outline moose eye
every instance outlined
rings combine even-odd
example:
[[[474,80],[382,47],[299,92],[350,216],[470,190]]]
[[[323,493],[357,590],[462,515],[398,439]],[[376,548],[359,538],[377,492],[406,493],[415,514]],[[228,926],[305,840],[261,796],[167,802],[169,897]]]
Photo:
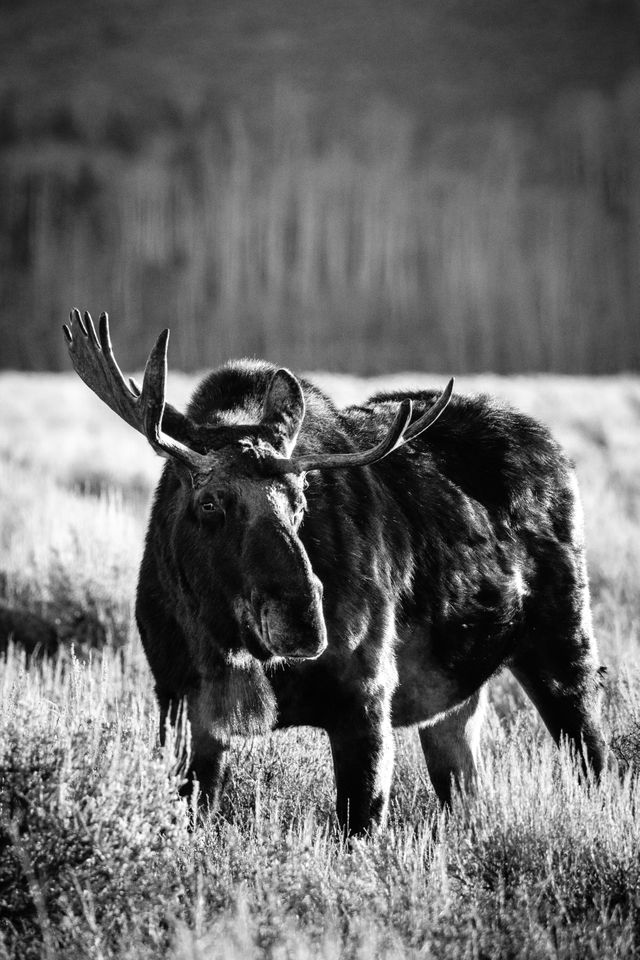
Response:
[[[224,527],[226,519],[226,512],[224,508],[217,499],[207,499],[201,501],[198,505],[198,511],[201,522],[211,531],[221,530]]]
[[[222,525],[226,519],[227,513],[232,506],[230,497],[227,491],[221,490],[214,490],[210,491],[203,491],[200,498],[196,501],[195,507],[202,521],[206,518],[207,525]]]
[[[226,513],[223,507],[215,500],[206,500],[201,502],[200,507],[202,514],[206,516],[208,521],[216,521],[219,523],[223,523],[226,518]]]

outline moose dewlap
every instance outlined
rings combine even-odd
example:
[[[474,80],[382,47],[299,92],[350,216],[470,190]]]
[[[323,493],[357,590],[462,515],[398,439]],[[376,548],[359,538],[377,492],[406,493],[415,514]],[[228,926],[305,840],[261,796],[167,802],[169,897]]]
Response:
[[[323,727],[330,739],[337,787],[337,813],[342,828],[359,833],[385,817],[393,764],[392,726],[417,725],[430,777],[441,802],[449,801],[453,783],[472,783],[483,687],[496,670],[507,666],[524,687],[556,741],[567,735],[597,775],[602,765],[603,742],[599,722],[599,665],[591,625],[578,492],[570,463],[542,425],[487,398],[452,397],[452,381],[443,392],[379,394],[360,406],[339,410],[313,384],[265,362],[235,361],[204,377],[184,415],[165,403],[167,331],[162,332],[147,362],[142,388],[126,383],[113,356],[105,313],[96,331],[89,315],[73,311],[65,334],[75,370],[89,387],[168,459],[155,495],[139,577],[136,615],[161,710],[161,736],[185,699],[192,731],[190,779],[197,778],[204,804],[216,804],[223,780],[229,738],[295,725]]]

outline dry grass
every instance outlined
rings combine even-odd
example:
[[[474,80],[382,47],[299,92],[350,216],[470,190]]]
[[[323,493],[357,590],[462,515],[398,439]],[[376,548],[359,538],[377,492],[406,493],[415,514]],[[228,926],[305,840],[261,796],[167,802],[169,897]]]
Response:
[[[348,852],[334,836],[329,748],[322,734],[300,730],[234,746],[234,772],[222,817],[190,835],[186,810],[175,794],[177,772],[171,751],[160,752],[156,739],[157,713],[149,674],[130,618],[133,587],[144,529],[140,490],[151,484],[155,465],[144,463],[131,493],[132,461],[143,463],[145,443],[134,435],[124,457],[126,438],[117,420],[69,378],[0,376],[0,406],[20,395],[25,421],[0,423],[0,565],[8,590],[33,606],[52,602],[97,605],[116,625],[113,640],[131,639],[123,651],[111,648],[84,664],[64,655],[51,663],[26,668],[20,650],[12,651],[0,674],[0,957],[113,958],[324,960],[331,958],[619,958],[640,956],[640,831],[637,765],[640,758],[640,676],[638,669],[640,590],[638,551],[640,496],[637,467],[640,385],[637,379],[586,380],[473,378],[459,387],[497,392],[549,421],[577,459],[587,516],[590,570],[602,657],[611,667],[605,706],[607,725],[616,752],[628,765],[627,779],[585,789],[577,784],[568,756],[558,754],[516,685],[506,676],[493,681],[491,713],[484,738],[483,789],[467,809],[440,820],[413,733],[401,734],[388,831]],[[318,379],[341,401],[355,400],[382,385],[321,375]],[[101,490],[98,496],[78,490],[87,438],[94,438],[84,465],[93,477],[98,447]],[[179,402],[190,386],[189,378],[175,378],[170,398]],[[60,396],[57,425],[51,412]]]

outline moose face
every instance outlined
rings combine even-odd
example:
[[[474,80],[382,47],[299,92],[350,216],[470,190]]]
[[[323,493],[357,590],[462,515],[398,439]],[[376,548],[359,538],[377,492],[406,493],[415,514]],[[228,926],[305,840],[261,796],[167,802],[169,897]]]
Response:
[[[302,477],[293,475],[264,476],[264,454],[276,456],[276,451],[263,442],[255,445],[248,440],[243,443],[218,451],[215,466],[208,475],[193,478],[191,488],[185,491],[188,501],[186,522],[196,529],[189,540],[193,549],[190,566],[197,563],[197,581],[221,586],[239,626],[242,645],[261,661],[275,657],[314,659],[328,646],[322,606],[322,584],[313,571],[307,554],[298,534],[306,506]]]

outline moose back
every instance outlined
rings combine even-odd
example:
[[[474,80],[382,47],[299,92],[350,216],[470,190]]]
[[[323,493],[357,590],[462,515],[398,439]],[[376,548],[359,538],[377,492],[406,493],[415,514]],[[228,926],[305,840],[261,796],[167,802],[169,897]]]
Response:
[[[450,801],[452,786],[473,783],[484,685],[496,671],[507,666],[523,686],[556,741],[566,734],[597,775],[602,765],[603,742],[599,722],[599,665],[591,624],[579,500],[572,467],[543,425],[485,398],[451,397],[452,381],[440,397],[433,391],[376,395],[362,405],[340,410],[313,384],[262,361],[229,363],[203,379],[184,416],[164,401],[168,330],[161,334],[147,362],[142,388],[126,383],[113,356],[106,314],[96,331],[89,315],[73,311],[65,333],[74,367],[88,386],[168,459],[155,495],[138,584],[136,620],[154,678],[161,714],[161,737],[185,698],[193,737],[189,779],[197,778],[203,803],[214,805],[220,796],[230,739],[295,725],[320,726],[330,738],[337,790],[337,813],[342,829],[362,833],[385,817],[393,766],[393,726],[417,725],[431,781],[442,803]]]

